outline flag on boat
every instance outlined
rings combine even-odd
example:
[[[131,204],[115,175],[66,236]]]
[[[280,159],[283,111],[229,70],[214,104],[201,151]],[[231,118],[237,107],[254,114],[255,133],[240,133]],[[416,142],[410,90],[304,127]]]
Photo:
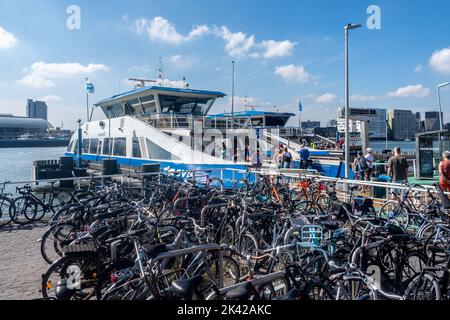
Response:
[[[303,110],[301,100],[299,99],[298,111],[301,112],[302,112],[302,108]]]
[[[94,85],[88,80],[86,82],[86,91],[89,93],[94,93],[95,91]]]

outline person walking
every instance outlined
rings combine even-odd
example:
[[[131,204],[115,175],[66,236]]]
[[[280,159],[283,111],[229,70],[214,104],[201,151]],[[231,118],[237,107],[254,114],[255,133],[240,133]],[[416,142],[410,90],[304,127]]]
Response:
[[[285,147],[283,155],[283,168],[289,169],[290,168],[291,168],[292,159],[292,155],[288,149],[289,148]]]
[[[304,144],[301,146],[300,153],[300,169],[307,169],[308,162],[309,158],[309,151]]]
[[[390,176],[393,183],[403,184],[403,183],[407,182],[408,172],[408,164],[406,159],[402,156],[400,147],[394,147],[394,155],[389,158],[387,165],[388,171],[388,175]],[[397,190],[392,190],[398,193]]]
[[[281,169],[283,164],[283,150],[281,149],[275,154],[274,159],[275,164],[276,162],[277,168],[277,169]]]
[[[443,156],[443,160],[439,163],[439,177],[440,185],[443,191],[445,192],[449,192],[450,190],[450,151],[445,151],[442,156]]]
[[[353,169],[356,174],[355,176],[355,180],[365,180],[366,173],[369,169],[369,167],[364,156],[363,155],[362,151],[357,151],[357,156],[354,160],[353,167]]]
[[[368,171],[367,171],[365,176],[367,181],[370,181],[371,175],[374,168],[374,160],[373,151],[371,148],[367,148],[366,150],[366,154],[364,157],[367,163],[368,167]]]

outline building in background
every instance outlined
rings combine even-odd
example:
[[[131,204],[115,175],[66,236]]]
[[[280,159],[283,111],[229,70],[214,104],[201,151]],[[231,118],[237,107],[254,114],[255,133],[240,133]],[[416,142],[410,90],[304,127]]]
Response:
[[[48,132],[48,130],[51,126],[47,121],[43,119],[23,117],[14,116],[10,114],[0,114],[0,140],[18,139],[31,138],[38,138],[46,136]]]
[[[326,123],[326,127],[337,127],[338,125],[337,120],[333,119],[331,120]]]
[[[415,138],[415,134],[419,132],[420,128],[420,123],[417,119],[417,115],[410,110],[401,110],[395,109],[388,112],[388,119],[389,135],[390,139],[398,141],[406,140]]]
[[[48,120],[48,108],[45,102],[43,101],[33,101],[32,99],[28,99],[27,101],[26,112],[26,116],[29,118],[37,118],[41,119]]]
[[[426,132],[431,131],[438,131],[440,130],[439,117],[439,112],[435,111],[431,111],[429,112],[425,112],[425,130]]]
[[[307,120],[309,121],[302,121],[301,124],[301,128],[304,129],[313,129],[319,127],[320,127],[320,121],[313,121]]]
[[[313,133],[320,136],[328,138],[333,138],[331,139],[335,140],[337,131],[337,127],[317,127],[313,129]]]
[[[361,132],[361,121],[367,122],[367,127],[369,139],[386,139],[386,114],[387,110],[378,108],[349,108],[349,124],[350,132]],[[339,108],[337,118],[337,126],[339,132],[345,132],[345,108]]]

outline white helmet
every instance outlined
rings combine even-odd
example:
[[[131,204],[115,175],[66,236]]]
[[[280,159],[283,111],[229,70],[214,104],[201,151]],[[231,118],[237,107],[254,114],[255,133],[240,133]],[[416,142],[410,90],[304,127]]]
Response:
[[[371,153],[374,151],[370,148],[367,148],[366,151],[367,153]]]

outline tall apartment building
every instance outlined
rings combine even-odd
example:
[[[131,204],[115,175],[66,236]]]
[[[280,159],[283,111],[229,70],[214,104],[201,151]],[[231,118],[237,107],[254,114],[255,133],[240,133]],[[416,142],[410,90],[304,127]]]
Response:
[[[396,140],[414,139],[416,133],[418,133],[420,129],[420,125],[417,119],[417,115],[410,110],[399,110],[395,109],[388,112],[388,117],[389,135],[391,139]]]
[[[43,101],[33,101],[32,99],[28,99],[27,101],[26,112],[26,116],[29,118],[38,118],[48,120],[48,108],[45,102]]]
[[[368,135],[370,139],[377,139],[386,138],[386,114],[387,110],[378,108],[349,108],[349,124],[350,132],[361,132],[361,121],[366,121],[367,125]],[[343,107],[338,109],[337,121],[338,131],[341,132],[345,132],[345,111]]]
[[[438,131],[440,130],[440,126],[439,121],[440,121],[439,116],[439,112],[435,111],[430,111],[432,112],[425,112],[425,131]]]

